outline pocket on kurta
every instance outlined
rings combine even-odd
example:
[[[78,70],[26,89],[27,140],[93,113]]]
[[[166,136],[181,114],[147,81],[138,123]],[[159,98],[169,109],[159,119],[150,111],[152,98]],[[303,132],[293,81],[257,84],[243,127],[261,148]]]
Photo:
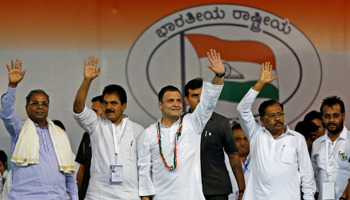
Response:
[[[283,147],[281,154],[281,161],[284,163],[288,164],[293,163],[294,160],[296,155],[296,149],[294,148],[287,147]]]

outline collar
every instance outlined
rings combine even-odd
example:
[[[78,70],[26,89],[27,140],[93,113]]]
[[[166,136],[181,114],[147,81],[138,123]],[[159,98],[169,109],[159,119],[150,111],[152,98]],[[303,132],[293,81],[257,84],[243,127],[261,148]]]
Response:
[[[337,140],[340,139],[347,140],[347,137],[348,133],[347,135],[348,130],[345,126],[345,124],[341,133],[340,133],[337,139]],[[328,129],[324,135],[320,137],[321,142],[325,141],[328,137],[329,140],[328,133]]]
[[[164,125],[163,126],[161,122],[162,118],[159,118],[156,123],[157,124],[159,122],[161,128],[171,128],[169,127]],[[173,122],[172,127],[174,125],[178,125],[180,122],[180,120],[182,116],[178,117],[178,119],[174,124]]]
[[[281,134],[280,136],[286,135],[290,135],[294,136],[296,134],[291,130],[290,130],[288,125],[286,124],[284,124],[283,128],[286,129],[286,132]],[[271,133],[267,130],[265,126],[263,126],[263,130],[267,132],[272,136]]]

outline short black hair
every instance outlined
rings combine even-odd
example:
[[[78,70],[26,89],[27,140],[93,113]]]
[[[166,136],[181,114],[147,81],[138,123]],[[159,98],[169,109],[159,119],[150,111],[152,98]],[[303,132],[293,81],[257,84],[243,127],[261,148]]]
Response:
[[[101,95],[97,96],[96,95],[93,99],[92,97],[91,103],[98,101],[101,103],[103,102],[103,96]]]
[[[321,113],[316,111],[317,110],[314,110],[305,115],[304,120],[305,121],[311,121],[315,119],[320,119],[322,122],[322,117]]]
[[[266,113],[265,111],[267,107],[272,106],[270,105],[278,104],[281,108],[283,112],[283,104],[282,104],[275,100],[268,100],[263,102],[260,105],[258,110],[259,112],[260,117],[264,117]]]
[[[330,96],[324,99],[323,100],[322,104],[320,108],[321,115],[323,115],[323,107],[326,105],[330,107],[333,107],[333,105],[339,104],[341,108],[341,113],[345,113],[345,107],[343,101],[339,98],[341,97],[334,96]]]
[[[53,123],[58,126],[65,131],[66,131],[65,127],[61,121],[59,120],[52,120]]]
[[[203,79],[201,78],[197,78],[193,79],[186,84],[184,90],[185,90],[184,93],[185,91],[185,96],[188,97],[189,93],[189,89],[194,90],[202,87],[203,85]]]
[[[302,121],[298,122],[295,128],[295,131],[300,133],[301,134],[306,138],[304,139],[311,139],[312,137],[311,133],[317,131],[318,129],[317,125],[314,123],[310,121]]]
[[[5,162],[6,163],[8,158],[7,157],[6,153],[2,150],[0,150],[0,160],[6,169],[7,166],[5,166]]]
[[[232,127],[232,131],[233,131],[237,129],[242,129],[240,124],[239,123],[235,123]]]
[[[44,91],[40,89],[35,89],[37,90],[33,90],[29,92],[26,98],[26,105],[28,105],[31,98],[34,94],[39,93],[46,95],[48,102],[49,104],[49,95]]]
[[[120,101],[121,101],[121,104],[127,103],[127,96],[125,90],[120,86],[115,84],[111,84],[111,85],[106,86],[103,91],[102,96],[103,100],[106,93],[107,94],[114,94],[118,96]]]
[[[181,93],[178,88],[174,87],[176,86],[169,85],[164,87],[163,87],[158,94],[158,102],[159,100],[162,104],[163,103],[163,99],[165,92],[170,91],[178,91],[181,95]]]

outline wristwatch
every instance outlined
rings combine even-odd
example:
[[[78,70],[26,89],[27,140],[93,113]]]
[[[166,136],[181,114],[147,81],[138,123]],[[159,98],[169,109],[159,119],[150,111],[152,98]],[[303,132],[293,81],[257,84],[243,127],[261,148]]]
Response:
[[[340,197],[339,200],[348,200],[346,198],[342,197]]]
[[[239,193],[244,193],[245,189],[241,189],[243,190],[239,190]]]
[[[221,77],[225,76],[225,72],[222,74],[217,74],[216,72],[216,76],[219,78],[223,78]]]

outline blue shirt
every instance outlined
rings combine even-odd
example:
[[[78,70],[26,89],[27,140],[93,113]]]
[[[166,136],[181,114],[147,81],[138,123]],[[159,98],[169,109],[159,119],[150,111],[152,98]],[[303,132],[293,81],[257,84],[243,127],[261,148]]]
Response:
[[[9,195],[7,199],[52,199],[67,200],[66,194],[67,192],[72,200],[78,200],[78,192],[75,178],[75,174],[65,174],[59,171],[59,167],[52,142],[49,133],[48,126],[41,128],[34,122],[38,134],[40,143],[39,156],[40,162],[37,164],[29,165],[25,167],[17,166],[12,161],[11,164],[12,173],[13,175],[12,184]],[[11,137],[11,149],[13,154],[19,134],[23,125],[24,121],[19,118],[15,111],[15,96],[16,88],[8,87],[7,92],[2,97],[1,102],[0,117],[4,122],[5,126]]]

